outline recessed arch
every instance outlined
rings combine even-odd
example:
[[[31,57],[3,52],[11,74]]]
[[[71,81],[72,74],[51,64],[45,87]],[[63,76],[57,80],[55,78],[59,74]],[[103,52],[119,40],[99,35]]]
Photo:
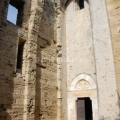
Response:
[[[73,0],[66,0],[65,5],[65,10],[67,7]]]
[[[86,1],[88,4],[88,0],[71,0],[66,0],[64,4],[65,8],[66,9],[72,1],[74,1],[77,5],[78,3],[79,8],[82,9],[84,8],[84,1]]]
[[[93,79],[91,79],[93,78],[88,75],[84,74],[81,74],[79,75],[73,79],[73,80],[70,87],[70,91],[75,91],[76,89],[76,87],[77,83],[83,80],[87,82],[88,84],[89,82],[90,87],[87,89],[96,89],[96,85]]]

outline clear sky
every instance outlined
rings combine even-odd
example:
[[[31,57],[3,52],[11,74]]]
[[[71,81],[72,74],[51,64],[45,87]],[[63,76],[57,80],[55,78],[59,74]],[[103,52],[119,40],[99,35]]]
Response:
[[[9,6],[8,11],[7,20],[15,24],[16,24],[17,17],[18,11],[16,8],[10,5]]]

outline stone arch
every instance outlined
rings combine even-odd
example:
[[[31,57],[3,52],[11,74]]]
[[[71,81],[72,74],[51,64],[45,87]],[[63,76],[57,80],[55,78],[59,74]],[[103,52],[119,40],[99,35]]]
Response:
[[[73,0],[66,0],[65,5],[65,10],[67,7]]]
[[[71,84],[71,82],[70,91],[75,91],[75,90],[79,90],[77,87],[77,86],[79,87],[79,85],[76,84],[80,84],[81,86],[80,86],[80,90],[86,90],[86,89],[96,89],[96,84],[92,78],[92,77],[90,77],[89,75],[86,75],[86,74],[80,74],[80,75],[78,75],[77,77],[74,78]],[[83,85],[83,86],[82,86]]]
[[[84,1],[88,2],[88,0],[66,0],[65,3],[64,7],[65,5],[65,10],[69,4],[73,1],[77,3],[79,5],[80,9],[83,9],[84,7]]]

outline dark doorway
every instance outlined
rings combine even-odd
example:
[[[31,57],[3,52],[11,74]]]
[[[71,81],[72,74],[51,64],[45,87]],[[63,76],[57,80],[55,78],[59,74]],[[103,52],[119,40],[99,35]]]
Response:
[[[92,103],[90,99],[91,98],[78,98],[77,102],[76,100],[77,110],[77,120],[93,120],[92,115]]]

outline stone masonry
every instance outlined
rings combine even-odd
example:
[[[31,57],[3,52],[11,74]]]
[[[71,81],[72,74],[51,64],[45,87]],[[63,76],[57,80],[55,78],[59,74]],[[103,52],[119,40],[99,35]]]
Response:
[[[120,0],[0,0],[0,120],[77,120],[77,113],[79,113],[76,108],[76,101],[80,98],[90,98],[92,105],[92,114],[93,120],[99,120],[100,118],[104,118],[104,120],[120,120],[120,80],[119,82],[120,74],[120,40],[119,42],[120,34]],[[18,15],[16,25],[7,20],[8,8],[9,3],[10,4],[18,9]],[[81,109],[83,115],[85,116],[85,108]]]

